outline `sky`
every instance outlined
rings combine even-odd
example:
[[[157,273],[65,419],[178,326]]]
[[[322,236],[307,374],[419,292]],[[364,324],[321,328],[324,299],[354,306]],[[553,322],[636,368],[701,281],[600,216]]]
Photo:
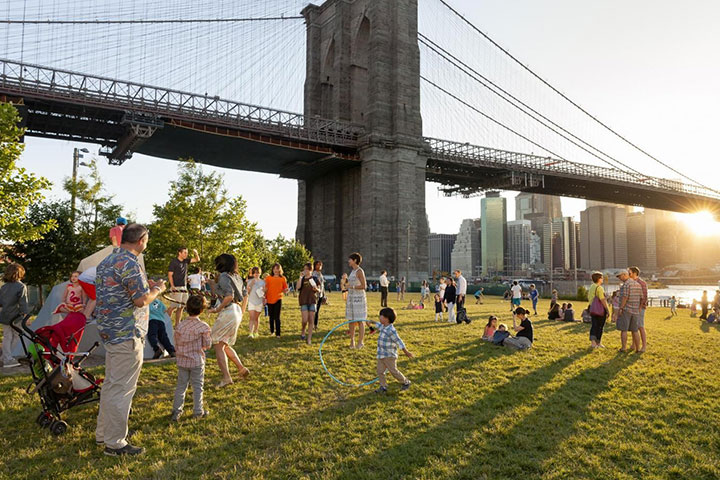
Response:
[[[720,1],[698,0],[688,3],[663,0],[580,2],[573,0],[492,0],[450,0],[450,4],[514,55],[592,113],[652,153],[696,178],[707,180],[717,176],[718,150],[714,148],[720,109],[720,91],[717,87],[720,70],[715,49],[720,43],[720,31],[715,24],[720,15]],[[249,219],[258,223],[266,237],[294,236],[297,218],[297,182],[272,175],[205,167],[223,172],[230,194],[241,195],[247,202]],[[104,158],[95,155],[108,192],[139,222],[152,222],[152,205],[166,202],[169,182],[176,177],[177,163],[136,154],[121,167],[108,166]],[[63,197],[61,183],[71,173],[73,148],[88,148],[87,160],[97,152],[99,146],[27,137],[27,144],[20,165],[51,180],[54,185],[48,197]],[[426,188],[426,205],[431,231],[439,233],[456,233],[464,218],[480,217],[480,198],[447,198],[438,192],[437,185],[427,183]],[[584,206],[584,200],[563,199],[563,214],[577,217]],[[514,219],[513,192],[503,192],[508,199],[508,220]]]

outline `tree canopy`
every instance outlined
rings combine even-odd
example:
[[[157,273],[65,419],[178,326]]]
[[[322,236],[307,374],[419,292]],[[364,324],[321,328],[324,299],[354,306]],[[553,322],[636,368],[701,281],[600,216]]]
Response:
[[[25,131],[18,126],[20,122],[19,114],[13,105],[8,103],[0,103],[0,240],[8,242],[18,242],[37,239],[54,228],[57,222],[50,218],[38,224],[31,222],[27,215],[29,207],[42,201],[44,197],[42,191],[50,187],[51,183],[46,179],[35,175],[18,166],[18,161],[24,149],[24,144],[20,142]]]

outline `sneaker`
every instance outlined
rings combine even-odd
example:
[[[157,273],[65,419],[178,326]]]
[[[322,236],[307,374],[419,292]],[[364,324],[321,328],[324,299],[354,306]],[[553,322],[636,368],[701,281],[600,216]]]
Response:
[[[169,355],[171,358],[175,358],[176,356],[176,355],[175,351],[173,351],[169,353]]]
[[[358,344],[356,348],[359,349],[365,348],[364,347],[364,343],[359,343],[361,344]]]
[[[144,448],[140,447],[136,447],[128,444],[123,447],[118,449],[113,449],[109,447],[105,447],[104,454],[110,456],[123,456],[127,455],[132,456],[139,455],[144,453]]]
[[[182,414],[182,412],[178,411],[174,411],[171,416],[170,422],[179,422],[180,417]]]
[[[195,413],[193,414],[193,418],[204,418],[208,416],[209,415],[209,411],[204,409],[202,413]]]
[[[152,358],[153,359],[158,359],[162,357],[164,352],[163,351],[163,350],[159,348],[154,350],[154,354]]]
[[[301,340],[305,340],[306,338],[306,334],[305,336],[304,334],[300,336]]]
[[[17,367],[21,365],[20,363],[14,360],[13,361],[9,363],[5,363],[3,366],[3,368],[10,368]]]
[[[386,394],[387,392],[387,387],[382,387],[382,386],[380,387],[374,391],[374,393],[379,394]]]
[[[408,381],[406,383],[402,385],[400,389],[402,391],[410,389],[411,383],[412,382]]]

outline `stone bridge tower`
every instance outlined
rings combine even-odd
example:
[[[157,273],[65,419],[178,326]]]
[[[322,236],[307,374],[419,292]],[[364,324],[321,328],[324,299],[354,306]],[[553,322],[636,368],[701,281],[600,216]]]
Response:
[[[303,11],[307,26],[307,70],[305,86],[305,114],[363,124],[367,133],[360,148],[361,166],[332,173],[299,183],[298,222],[296,237],[310,248],[315,258],[324,260],[326,273],[337,274],[347,270],[347,256],[356,250],[363,255],[366,274],[375,278],[383,268],[397,278],[408,275],[412,281],[427,277],[428,267],[428,225],[425,207],[425,178],[426,158],[423,153],[420,101],[420,68],[417,38],[417,0],[328,0],[321,6],[309,5]]]

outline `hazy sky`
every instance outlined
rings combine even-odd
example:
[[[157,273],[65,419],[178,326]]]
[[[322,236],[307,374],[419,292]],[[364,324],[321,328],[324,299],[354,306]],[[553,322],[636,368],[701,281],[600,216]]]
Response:
[[[708,183],[718,177],[718,152],[713,141],[717,134],[720,91],[717,86],[720,70],[716,50],[720,42],[720,30],[716,25],[720,15],[720,2],[712,0],[685,2],[654,0],[579,2],[575,0],[450,0],[451,4],[507,49],[573,99],[637,143],[667,162]],[[267,237],[278,235],[293,236],[296,223],[297,186],[295,182],[270,175],[223,170],[230,193],[241,195],[247,200],[249,218],[257,222]],[[111,167],[99,156],[100,168],[109,193],[141,222],[152,221],[151,205],[167,200],[167,183],[176,176],[176,163],[135,154],[123,167]],[[29,138],[21,165],[50,179],[54,184],[51,196],[61,195],[61,180],[71,172],[73,146],[97,152],[97,146]],[[433,184],[426,184],[426,201],[431,231],[446,233],[456,233],[463,218],[479,217],[480,199],[444,198]],[[584,206],[584,201],[563,199],[564,214],[576,216]],[[511,200],[508,206],[511,220],[514,216],[514,208]],[[278,213],[277,204],[285,207]]]

